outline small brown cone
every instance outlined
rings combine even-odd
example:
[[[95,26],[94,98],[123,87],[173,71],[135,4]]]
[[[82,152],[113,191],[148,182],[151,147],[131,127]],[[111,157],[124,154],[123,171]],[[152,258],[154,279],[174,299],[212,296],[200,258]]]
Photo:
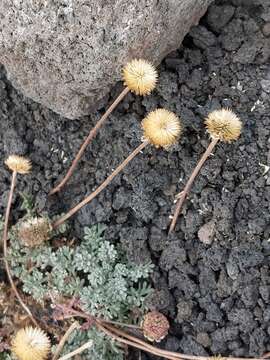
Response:
[[[143,333],[145,337],[149,340],[153,342],[160,342],[161,340],[167,336],[170,325],[166,317],[162,314],[156,311],[151,311],[144,316],[142,324]]]

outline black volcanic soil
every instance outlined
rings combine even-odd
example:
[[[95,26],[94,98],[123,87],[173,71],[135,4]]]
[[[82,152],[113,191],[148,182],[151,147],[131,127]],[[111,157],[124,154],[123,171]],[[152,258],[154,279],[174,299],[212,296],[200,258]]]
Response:
[[[169,317],[172,325],[170,335],[160,344],[167,349],[201,355],[216,354],[252,357],[270,351],[270,217],[269,213],[270,189],[270,61],[270,5],[268,0],[224,0],[215,2],[197,27],[193,28],[177,51],[168,55],[159,68],[160,77],[157,89],[152,96],[141,98],[129,94],[88,149],[75,174],[61,194],[48,198],[47,193],[65,172],[81,142],[100,115],[120,90],[122,85],[118,84],[96,114],[76,121],[64,119],[17,93],[8,82],[3,67],[0,73],[0,150],[2,163],[11,152],[27,155],[33,161],[33,173],[18,180],[18,189],[33,194],[40,210],[46,210],[53,215],[63,212],[78,202],[91,191],[141,142],[140,121],[147,112],[158,107],[164,107],[177,113],[182,119],[184,130],[180,143],[168,151],[148,148],[133,161],[113,183],[90,204],[82,209],[72,221],[75,234],[80,234],[83,226],[99,223],[107,223],[107,237],[123,244],[131,260],[141,262],[151,259],[156,265],[153,277],[155,293],[150,301],[150,306],[159,310]],[[230,144],[219,144],[198,177],[178,222],[175,234],[166,237],[174,195],[182,189],[197,161],[209,143],[203,121],[208,112],[223,106],[232,108],[243,121],[243,131],[239,140]],[[4,213],[10,181],[10,174],[3,165],[0,169],[0,212]],[[22,215],[19,195],[14,202],[13,221]],[[153,359],[143,354],[143,359]]]

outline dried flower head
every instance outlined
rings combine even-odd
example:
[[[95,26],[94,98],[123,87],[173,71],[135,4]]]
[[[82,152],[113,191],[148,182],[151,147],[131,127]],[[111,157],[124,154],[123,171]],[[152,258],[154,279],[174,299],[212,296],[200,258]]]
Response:
[[[52,231],[52,226],[48,219],[46,218],[41,217],[39,218],[35,217],[25,221],[20,224],[18,230],[18,235],[20,239],[24,245],[29,247],[33,247],[37,246],[50,239]]]
[[[142,127],[144,131],[144,138],[148,140],[152,144],[157,147],[167,147],[175,143],[181,133],[182,129],[180,120],[174,113],[169,111],[165,109],[156,109],[148,114],[142,121]]]
[[[11,351],[17,356],[19,360],[42,360],[46,359],[50,351],[50,341],[46,334],[40,329],[31,327],[25,327],[27,328],[20,329],[17,333],[12,342],[12,346]]]
[[[216,110],[210,113],[205,121],[206,126],[209,133],[212,138],[215,138],[225,142],[230,142],[237,139],[240,135],[242,126],[242,124],[240,120],[234,112],[228,109],[219,109],[221,110]]]
[[[220,360],[225,359],[220,355],[215,355],[213,356],[212,356],[208,359],[211,360]]]
[[[21,174],[28,174],[31,169],[31,162],[27,159],[21,156],[15,155],[10,155],[5,162],[5,163],[8,167],[11,170],[17,172]]]
[[[125,66],[123,70],[123,76],[124,84],[128,87],[130,91],[134,92],[137,95],[146,95],[150,94],[153,89],[155,88],[157,80],[157,72],[154,66],[150,63],[142,59],[134,59]]]
[[[144,316],[142,324],[143,333],[146,338],[151,341],[160,342],[166,336],[167,336],[170,325],[166,317],[162,314],[156,311],[151,311]]]

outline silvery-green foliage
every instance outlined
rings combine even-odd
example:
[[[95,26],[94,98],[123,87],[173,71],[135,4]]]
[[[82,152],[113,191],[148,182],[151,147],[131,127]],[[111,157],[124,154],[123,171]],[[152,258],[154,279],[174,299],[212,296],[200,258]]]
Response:
[[[149,288],[143,279],[147,279],[151,270],[151,265],[137,265],[129,263],[123,253],[113,244],[103,239],[102,233],[104,229],[99,225],[92,228],[85,228],[84,237],[80,245],[74,248],[63,246],[54,250],[47,244],[34,248],[23,247],[16,238],[12,238],[9,256],[13,274],[22,280],[24,292],[31,294],[38,301],[43,301],[49,293],[65,296],[79,296],[86,309],[89,313],[111,319],[125,320],[131,308],[142,308],[145,296],[149,294]],[[29,264],[31,269],[29,272]]]
[[[74,257],[74,261],[76,269],[84,272],[87,278],[88,282],[87,286],[84,286],[80,293],[80,297],[86,308],[91,314],[101,316],[112,319],[116,318],[121,321],[125,319],[130,309],[142,307],[145,296],[149,293],[149,288],[144,281],[139,286],[137,281],[148,278],[152,266],[146,265],[141,265],[129,264],[125,257],[117,247],[109,242],[102,239],[102,228],[86,228],[83,242],[81,246],[75,250]]]
[[[21,192],[19,192],[21,199],[22,197],[22,202],[21,209],[26,211],[26,217],[31,217],[36,216],[36,210],[34,200],[32,196],[28,194]]]
[[[54,250],[48,243],[35,248],[24,247],[16,237],[16,231],[10,232],[9,261],[13,275],[21,280],[24,292],[32,295],[35,300],[42,303],[51,296],[59,295],[70,298],[74,296],[79,297],[85,310],[92,315],[120,321],[129,321],[133,309],[144,311],[144,301],[150,290],[147,279],[152,269],[152,265],[138,265],[129,263],[121,248],[103,239],[104,227],[99,225],[91,228],[84,228],[84,236],[80,244],[75,247],[63,246]],[[84,358],[93,358],[101,360],[123,360],[122,353],[113,341],[96,330],[92,329],[87,332],[83,331],[78,331],[71,346],[69,346],[69,351],[90,339],[95,339],[93,347],[88,350],[89,355]]]
[[[5,351],[5,352],[0,353],[0,360],[15,360],[13,356],[9,352]]]

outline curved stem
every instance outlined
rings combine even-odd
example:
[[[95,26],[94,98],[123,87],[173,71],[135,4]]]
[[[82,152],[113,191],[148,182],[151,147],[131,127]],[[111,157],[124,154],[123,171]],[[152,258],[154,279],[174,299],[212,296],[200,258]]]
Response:
[[[196,177],[200,171],[203,165],[211,153],[213,149],[219,140],[220,139],[212,139],[212,140],[205,152],[202,156],[200,160],[194,169],[186,185],[177,202],[172,221],[169,230],[169,234],[174,230],[177,220],[185,200],[191,188]]]
[[[72,163],[71,167],[70,167],[62,181],[54,188],[50,191],[49,195],[59,192],[69,179],[73,173],[77,164],[81,158],[86,148],[89,144],[95,137],[98,131],[104,123],[105,121],[112,112],[116,107],[129,92],[129,88],[126,87],[114,101],[93,128],[81,146],[81,147],[75,158]]]
[[[122,337],[122,335],[118,333],[115,328],[112,329],[99,323],[96,323],[97,328],[103,332],[107,335],[118,341],[119,343],[123,343],[125,344],[136,348],[153,354],[159,356],[161,356],[169,360],[176,360],[180,359],[171,355],[163,354],[163,351],[159,349],[152,346],[145,342],[134,341],[135,337],[128,336]]]
[[[142,330],[142,327],[137,325],[124,323],[116,321],[101,319],[103,318],[97,318],[100,320],[104,323],[110,324],[126,328],[134,329],[138,330]]]
[[[151,353],[156,354],[162,357],[169,359],[173,359],[178,360],[182,359],[189,360],[208,360],[212,358],[208,356],[203,356],[191,355],[180,353],[164,350],[156,347],[142,340],[141,340],[134,336],[130,335],[123,331],[112,326],[109,326],[105,325],[106,329],[122,338],[128,339],[129,341],[133,343],[133,347],[135,342],[135,344],[141,344],[139,345],[144,346],[144,350],[145,350]],[[221,359],[236,360],[261,360],[264,358],[246,358],[226,357],[221,357]]]
[[[161,349],[154,346],[137,337],[130,334],[122,330],[117,328],[113,325],[109,325],[105,320],[97,318],[93,318],[92,316],[80,311],[72,309],[68,309],[73,313],[69,315],[82,318],[87,320],[94,321],[95,326],[100,330],[117,341],[121,344],[132,346],[136,348],[159,356],[166,359],[173,360],[208,360],[214,358],[210,356],[203,356],[191,355],[180,353],[173,352]],[[247,358],[225,357],[221,357],[221,359],[226,360],[264,360],[269,357],[269,353],[266,353],[263,357],[259,358]]]
[[[92,347],[94,344],[93,340],[90,340],[75,350],[59,358],[58,360],[67,360],[75,356]]]
[[[99,187],[78,204],[67,212],[66,214],[57,220],[56,220],[54,224],[52,225],[54,229],[61,225],[62,224],[69,218],[73,215],[85,205],[92,201],[101,191],[105,189],[116,176],[127,166],[130,161],[146,147],[149,143],[148,141],[144,141],[115,169]]]
[[[30,310],[27,306],[23,301],[14,283],[9,266],[7,259],[7,247],[8,229],[8,225],[11,207],[12,201],[13,196],[15,187],[16,179],[17,172],[14,171],[12,174],[11,186],[5,216],[3,235],[2,242],[3,240],[3,247],[4,263],[6,272],[12,289],[20,304],[24,310],[29,316],[34,325],[38,327],[38,324],[34,318]]]
[[[71,325],[67,330],[60,341],[56,349],[52,358],[52,360],[57,360],[66,342],[70,336],[73,332],[75,330],[79,328],[80,326],[78,322],[75,322],[71,324]]]

